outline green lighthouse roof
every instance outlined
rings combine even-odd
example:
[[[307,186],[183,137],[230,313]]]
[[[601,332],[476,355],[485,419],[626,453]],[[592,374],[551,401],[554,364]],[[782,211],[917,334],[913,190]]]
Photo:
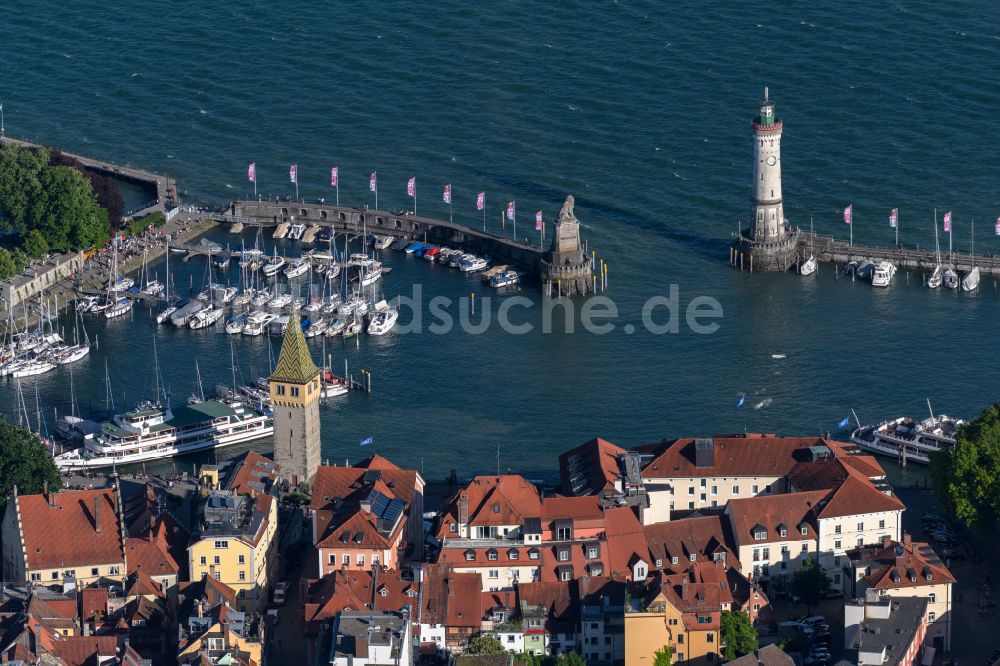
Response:
[[[276,368],[270,377],[271,381],[305,384],[314,379],[319,372],[312,359],[301,326],[297,308],[293,308],[283,340]]]

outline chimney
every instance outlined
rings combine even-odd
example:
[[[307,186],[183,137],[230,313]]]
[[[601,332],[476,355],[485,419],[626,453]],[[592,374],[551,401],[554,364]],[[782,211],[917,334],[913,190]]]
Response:
[[[55,493],[50,492],[48,482],[46,479],[43,483],[43,492],[47,503],[50,508],[56,508]]]
[[[195,604],[196,608],[197,616],[200,619],[204,617],[204,601],[200,599]]]
[[[912,540],[910,532],[904,532],[903,539],[903,544],[906,550],[911,551],[912,549]]]
[[[682,600],[687,601],[688,599],[688,591],[689,583],[687,575],[685,574],[682,580],[682,592],[681,596]]]
[[[463,493],[458,500],[458,520],[459,524],[465,526],[468,522],[468,496]]]
[[[101,506],[101,496],[94,497],[94,512],[95,530],[96,534],[101,534],[101,515],[100,510]]]

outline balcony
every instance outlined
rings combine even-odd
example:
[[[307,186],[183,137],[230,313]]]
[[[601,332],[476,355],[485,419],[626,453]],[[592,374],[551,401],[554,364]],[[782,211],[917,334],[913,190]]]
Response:
[[[524,540],[520,538],[509,538],[499,537],[497,538],[446,538],[442,543],[442,548],[504,548],[525,546]]]

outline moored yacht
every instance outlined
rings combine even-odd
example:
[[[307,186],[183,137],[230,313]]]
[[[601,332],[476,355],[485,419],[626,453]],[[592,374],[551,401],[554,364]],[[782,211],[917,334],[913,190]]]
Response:
[[[398,318],[398,311],[390,307],[377,311],[374,315],[368,327],[367,331],[369,335],[383,335],[391,330],[395,324]]]
[[[872,285],[878,287],[889,287],[897,269],[894,264],[888,261],[881,261],[876,265],[872,275]]]

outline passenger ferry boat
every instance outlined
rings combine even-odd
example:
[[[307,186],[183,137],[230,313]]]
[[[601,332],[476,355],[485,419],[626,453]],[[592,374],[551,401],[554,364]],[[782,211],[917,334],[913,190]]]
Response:
[[[172,409],[153,402],[142,402],[135,410],[117,415],[111,420],[102,423],[99,435],[85,437],[83,447],[54,457],[55,463],[62,470],[90,469],[146,462],[254,440],[273,434],[273,423],[270,415],[253,409],[239,401],[206,400]]]
[[[859,427],[851,434],[851,441],[872,452],[893,456],[903,461],[910,461],[928,464],[930,455],[934,452],[955,447],[955,438],[964,421],[943,415],[931,416],[919,422],[907,416]]]

